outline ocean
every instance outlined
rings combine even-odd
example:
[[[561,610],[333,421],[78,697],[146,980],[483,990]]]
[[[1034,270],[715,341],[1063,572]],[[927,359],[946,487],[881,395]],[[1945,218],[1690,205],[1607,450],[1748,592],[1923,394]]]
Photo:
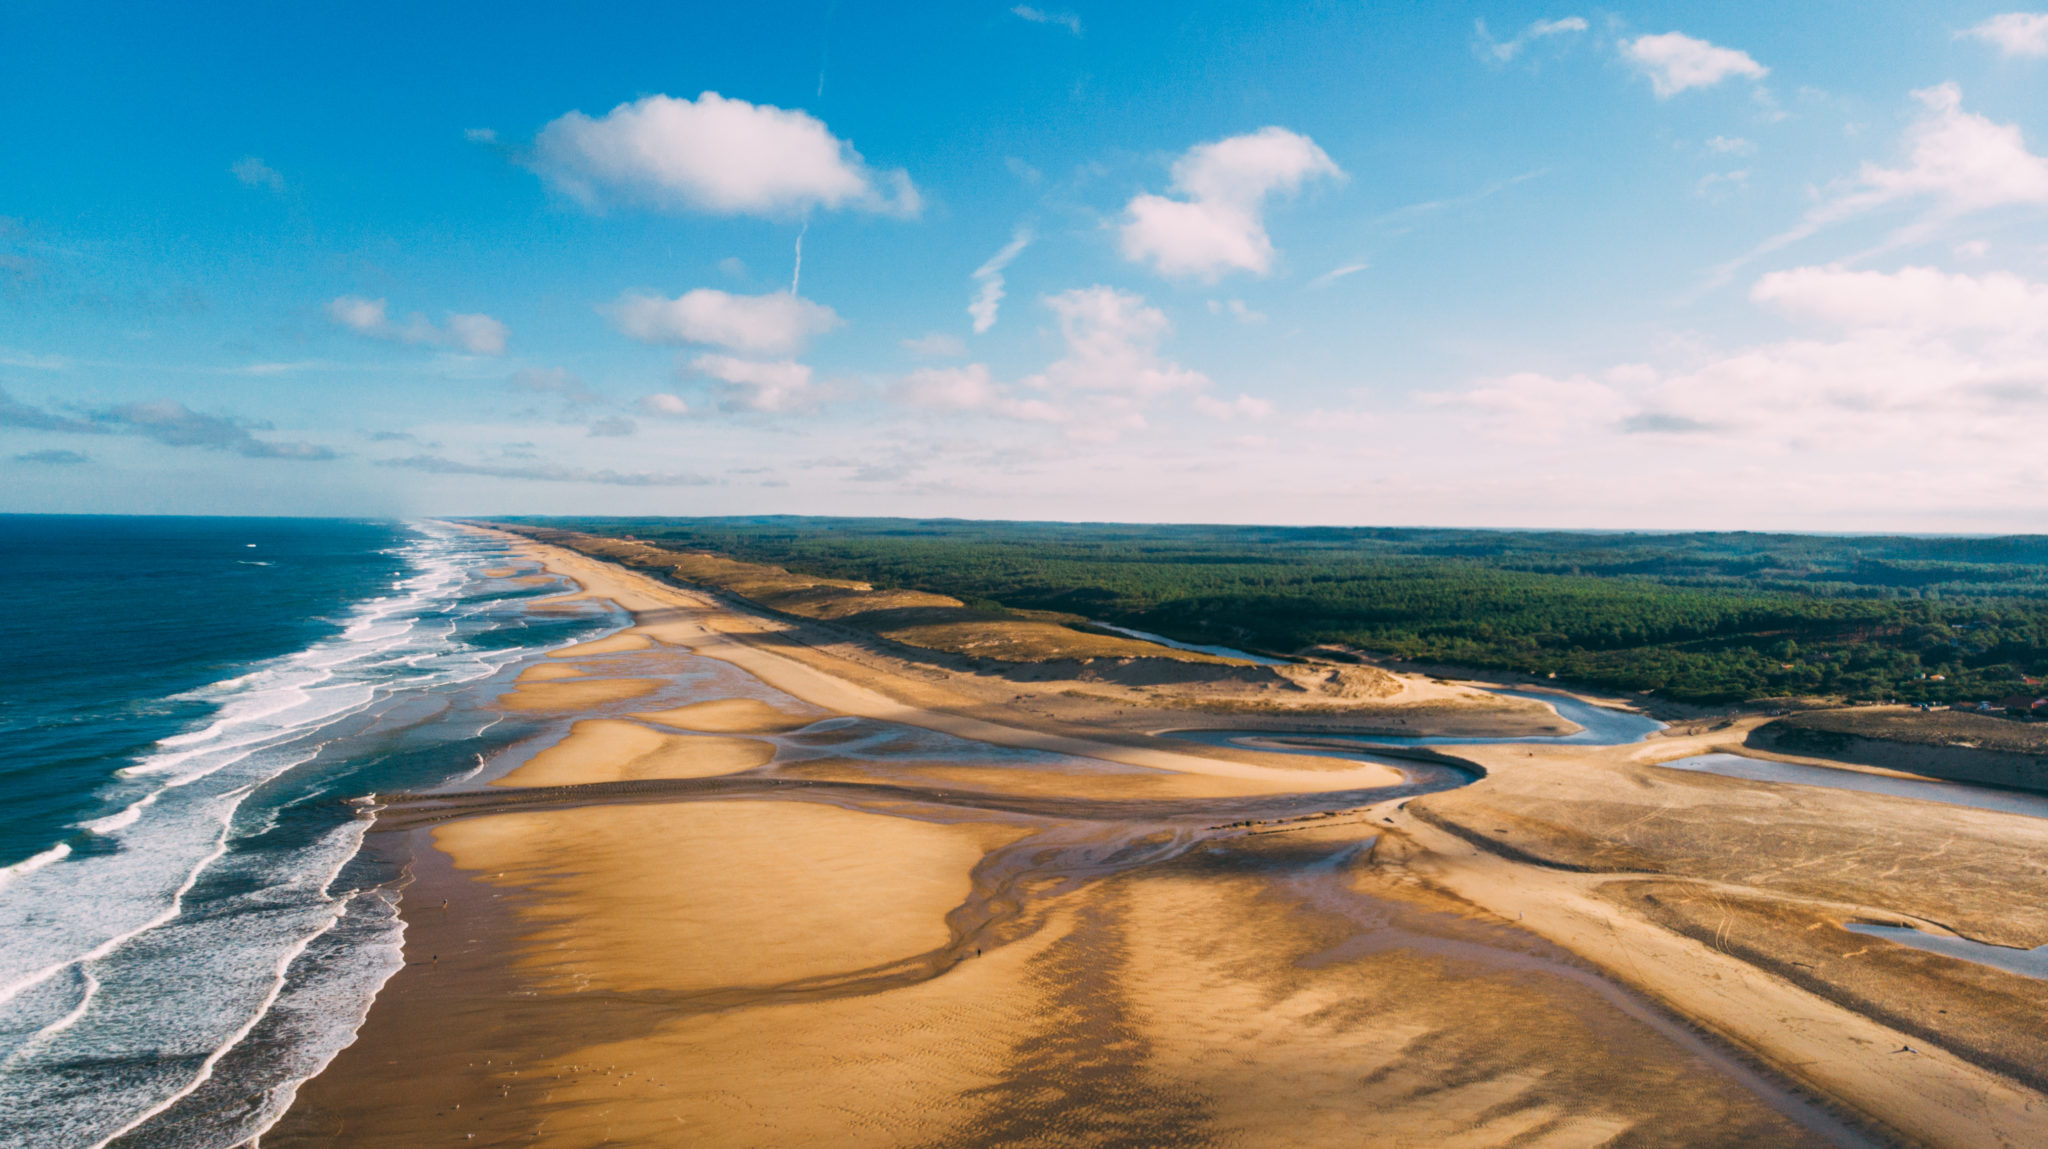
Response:
[[[398,872],[358,851],[368,823],[365,796],[455,781],[534,729],[486,706],[529,657],[625,624],[602,607],[535,613],[529,603],[567,584],[486,574],[508,561],[501,543],[445,524],[330,520],[0,516],[0,647],[6,679],[0,694],[0,1090],[0,1147],[229,1146],[246,1142],[277,1119],[299,1085],[349,1042],[379,987],[398,967],[403,925],[394,913]]]

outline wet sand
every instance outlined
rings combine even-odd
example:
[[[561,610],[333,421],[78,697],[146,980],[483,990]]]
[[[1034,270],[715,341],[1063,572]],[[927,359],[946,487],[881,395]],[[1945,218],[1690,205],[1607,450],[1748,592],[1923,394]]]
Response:
[[[1698,751],[1728,733],[1621,748],[1468,747],[1485,779],[1420,762],[1366,761],[1238,751],[990,710],[932,684],[875,675],[707,597],[552,549],[535,554],[636,614],[636,628],[576,654],[588,679],[520,685],[507,704],[562,715],[562,724],[484,785],[448,794],[387,796],[372,847],[409,857],[407,967],[386,987],[358,1040],[313,1082],[264,1145],[1310,1145],[1491,1146],[1882,1144],[1898,1133],[1929,1144],[2026,1144],[2043,1129],[2028,1085],[1771,968],[1789,925],[1755,911],[1734,946],[1700,939],[1697,893],[1767,890],[1776,901],[1904,894],[1913,879],[1868,850],[1846,871],[1772,845],[1783,798],[1712,776],[1663,784],[1634,761]],[[766,748],[771,757],[710,776],[653,766],[723,743]],[[1818,799],[1799,818],[1896,818],[1895,807],[1842,809]],[[589,686],[582,702],[536,705],[533,693]],[[1722,809],[1747,830],[1721,845],[1714,829]],[[2003,823],[1930,829],[1998,839]],[[1876,981],[1865,994],[1926,983]]]

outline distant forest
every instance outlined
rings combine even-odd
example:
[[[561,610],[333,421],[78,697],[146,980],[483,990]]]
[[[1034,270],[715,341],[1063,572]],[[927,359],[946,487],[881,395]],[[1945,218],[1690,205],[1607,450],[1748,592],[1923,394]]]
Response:
[[[1054,611],[1195,641],[1286,653],[1329,642],[1404,660],[1515,671],[1699,703],[1814,694],[1858,700],[1946,701],[2001,698],[2048,672],[2048,535],[1986,538],[1858,537],[1731,533],[1602,533],[984,522],[980,521],[750,517],[745,518],[527,518],[507,521],[637,539],[673,549],[708,551],[805,573],[947,594],[984,608]]]

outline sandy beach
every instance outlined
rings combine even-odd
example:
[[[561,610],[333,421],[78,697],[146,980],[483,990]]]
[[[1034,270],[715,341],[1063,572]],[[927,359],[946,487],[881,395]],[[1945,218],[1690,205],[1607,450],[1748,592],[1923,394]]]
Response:
[[[2048,1137],[2047,1051],[1993,1021],[2048,1006],[2038,982],[1846,931],[1851,921],[1925,923],[2007,946],[2048,942],[2040,865],[2048,824],[2014,815],[1662,770],[1653,763],[1740,744],[1745,726],[1680,730],[1616,747],[1503,744],[1453,748],[1473,771],[1164,738],[1167,729],[1244,727],[1245,716],[1116,703],[932,673],[829,630],[559,548],[523,543],[526,557],[633,614],[633,627],[525,670],[500,704],[554,724],[458,792],[384,796],[369,848],[406,860],[406,967],[385,987],[356,1042],[314,1079],[264,1145],[1074,1145],[2027,1145]],[[1452,707],[1416,732],[1559,731],[1556,714],[1516,706],[1492,714]]]

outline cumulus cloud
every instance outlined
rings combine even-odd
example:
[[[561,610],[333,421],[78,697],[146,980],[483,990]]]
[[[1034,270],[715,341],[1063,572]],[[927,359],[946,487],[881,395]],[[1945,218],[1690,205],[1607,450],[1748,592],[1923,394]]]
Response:
[[[736,295],[715,289],[699,288],[675,299],[632,293],[625,294],[609,310],[619,331],[642,342],[708,344],[751,354],[785,356],[799,353],[811,337],[832,330],[842,322],[831,308],[784,291],[760,295]]]
[[[1792,318],[1837,329],[1709,355],[1676,370],[1627,363],[1600,374],[1559,378],[1529,371],[1426,398],[1425,405],[1456,413],[1489,437],[1597,450],[1597,426],[1628,437],[1685,435],[1712,438],[1715,452],[1741,452],[1814,466],[1833,475],[1890,473],[1936,460],[1968,459],[1960,473],[2038,473],[2037,417],[2048,401],[2048,285],[2001,273],[1974,277],[1915,266],[1888,273],[1810,266],[1765,275],[1752,287],[1751,298]]]
[[[1064,28],[1076,37],[1083,34],[1082,24],[1078,16],[1068,11],[1050,11],[1023,4],[1018,4],[1010,9],[1011,13],[1029,22],[1055,26]]]
[[[245,186],[266,188],[274,192],[282,192],[285,187],[284,177],[258,157],[248,156],[239,160],[230,167],[231,174]]]
[[[504,353],[510,329],[502,322],[486,314],[449,313],[443,326],[437,327],[422,314],[414,313],[402,325],[389,318],[387,300],[341,295],[328,303],[327,312],[333,322],[368,338],[419,345],[456,347],[473,354],[496,356]]]
[[[1800,223],[1716,270],[1713,282],[1725,282],[1734,271],[1755,258],[1805,239],[1832,225],[1885,208],[1906,204],[1924,205],[1918,218],[1894,232],[1886,242],[1888,248],[1925,240],[1960,218],[1988,211],[2018,207],[2048,207],[2048,160],[2031,152],[2018,125],[1998,123],[1961,109],[1961,90],[1951,82],[1911,93],[1924,111],[1904,132],[1905,162],[1896,168],[1865,162],[1856,176],[1836,183]]]
[[[1141,296],[1102,286],[1069,290],[1046,298],[1045,303],[1056,315],[1067,350],[1064,356],[1025,382],[1057,394],[1095,392],[1151,399],[1174,391],[1207,386],[1206,376],[1159,357],[1158,344],[1172,328],[1164,313],[1147,305]]]
[[[1978,330],[2028,336],[2048,329],[2048,287],[2009,273],[1995,272],[1980,276],[1946,272],[1930,267],[1908,267],[1892,273],[1847,270],[1839,266],[1795,268],[1762,276],[1749,292],[1752,300],[1796,316],[1851,328],[1879,327],[1929,332]]]
[[[720,385],[720,406],[725,410],[782,413],[808,410],[817,406],[820,396],[809,365],[789,360],[760,361],[719,354],[706,354],[694,357],[687,365],[693,370],[717,381]]]
[[[1123,256],[1134,262],[1149,262],[1163,275],[1213,281],[1226,272],[1240,270],[1265,275],[1276,255],[1261,218],[1267,199],[1274,194],[1291,194],[1312,178],[1342,179],[1344,174],[1313,140],[1274,125],[1255,132],[1195,146],[1173,164],[1173,189],[1182,199],[1143,193],[1129,201],[1120,237]]]
[[[640,402],[640,409],[646,414],[655,416],[675,418],[688,415],[691,409],[685,400],[676,395],[668,393],[656,393],[643,397]]]
[[[1507,41],[1494,40],[1483,19],[1474,23],[1481,53],[1484,57],[1503,64],[1512,61],[1533,41],[1563,34],[1586,31],[1589,25],[1584,18],[1575,15],[1553,20],[1540,19],[1530,24],[1518,35]]]
[[[984,333],[994,325],[997,319],[999,305],[1005,294],[1004,270],[1024,249],[1032,240],[1029,230],[1020,228],[1006,245],[972,273],[973,280],[977,283],[977,290],[967,309],[972,319],[973,331],[977,334]]]
[[[1664,100],[1691,88],[1711,87],[1732,76],[1761,80],[1770,71],[1744,52],[1719,46],[1678,32],[1646,36],[1622,43],[1620,52],[1650,78],[1655,96]]]
[[[682,472],[620,471],[609,469],[595,470],[544,463],[471,463],[430,455],[415,455],[383,460],[376,465],[447,475],[470,475],[530,481],[580,483],[635,487],[690,486],[712,485],[717,481],[704,476]]]
[[[1018,399],[1011,388],[995,381],[986,365],[975,363],[962,367],[928,368],[913,372],[891,386],[890,396],[894,401],[913,408],[953,412],[982,412],[1019,420],[1055,423],[1066,420],[1066,413],[1041,399]]]
[[[1848,192],[1817,210],[1819,218],[1830,221],[1896,201],[1920,198],[1933,199],[1940,214],[1951,217],[2008,205],[2048,206],[2048,160],[2031,152],[2018,125],[1996,123],[1983,116],[1962,111],[1960,88],[1951,82],[1912,93],[1926,111],[1907,131],[1908,161],[1903,167],[1886,168],[1866,163]]]
[[[1997,15],[1961,32],[1957,36],[1977,39],[1992,44],[2005,56],[2027,58],[2048,58],[2048,13],[2013,12]]]
[[[1207,377],[1163,358],[1158,345],[1172,329],[1165,315],[1136,295],[1097,285],[1047,296],[1043,301],[1058,320],[1065,353],[1042,370],[1010,385],[997,380],[985,364],[920,369],[898,379],[887,391],[892,400],[905,406],[934,411],[979,413],[1017,420],[1061,424],[1072,438],[1108,440],[1124,431],[1144,428],[1146,406],[1168,395],[1199,391],[1211,385]]]
[[[535,142],[533,166],[550,184],[592,207],[611,199],[721,215],[789,216],[815,208],[860,210],[915,216],[921,201],[906,172],[872,170],[850,144],[833,135],[824,123],[802,111],[755,104],[706,91],[693,101],[658,94],[620,105],[600,118],[573,111],[545,125]]]

